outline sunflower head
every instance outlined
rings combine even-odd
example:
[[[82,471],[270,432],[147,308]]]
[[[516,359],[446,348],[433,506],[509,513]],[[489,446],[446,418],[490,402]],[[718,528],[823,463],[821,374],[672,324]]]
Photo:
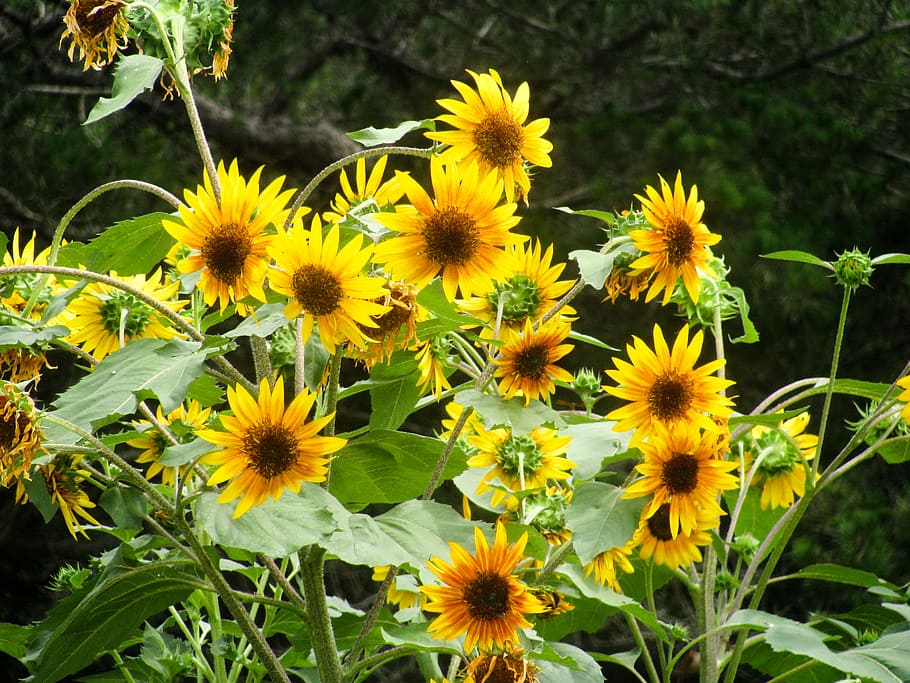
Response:
[[[418,381],[418,386],[423,393],[429,389],[438,401],[441,397],[443,392],[452,389],[446,374],[446,370],[453,356],[452,341],[445,335],[439,335],[426,340],[420,343],[416,355],[420,377]]]
[[[817,436],[804,433],[810,418],[809,412],[804,412],[783,422],[776,428],[757,426],[750,431],[752,444],[747,451],[747,470],[757,459],[756,472],[752,485],[762,484],[761,509],[787,508],[794,504],[796,496],[803,496],[805,492],[807,463],[816,456]]]
[[[555,364],[573,349],[574,345],[563,343],[571,331],[570,324],[554,318],[534,329],[530,321],[526,321],[521,333],[508,330],[494,376],[500,378],[499,388],[506,399],[519,395],[524,397],[526,405],[533,399],[546,400],[555,390],[554,380],[571,382],[573,378],[569,372]]]
[[[625,545],[611,548],[600,553],[584,567],[584,573],[586,577],[593,573],[595,580],[599,584],[608,586],[612,590],[616,592],[622,592],[618,577],[618,570],[628,574],[634,573],[634,568],[630,561],[630,557],[635,546],[631,538]]]
[[[349,217],[359,220],[362,216],[383,210],[392,210],[405,193],[397,175],[383,182],[383,178],[389,157],[385,155],[377,159],[368,177],[366,170],[366,159],[362,157],[357,160],[355,174],[355,183],[353,187],[344,168],[341,172],[339,179],[342,191],[336,194],[330,205],[330,210],[322,214],[323,219],[330,223],[341,223]]]
[[[92,68],[97,70],[110,63],[118,52],[126,47],[129,25],[123,11],[127,4],[124,0],[72,0],[69,8],[64,17],[65,29],[60,39],[60,45],[67,37],[71,40],[68,52],[69,61],[77,61],[73,55],[78,50],[78,60],[84,60],[84,70]]]
[[[550,167],[552,163],[549,154],[553,145],[543,137],[549,126],[549,119],[537,119],[526,124],[529,111],[529,85],[525,82],[520,85],[513,96],[506,90],[497,71],[490,69],[488,74],[467,70],[475,82],[475,89],[460,81],[451,81],[464,100],[442,99],[437,102],[450,113],[439,116],[439,120],[452,126],[454,130],[426,133],[428,138],[450,145],[444,155],[456,161],[469,160],[479,163],[484,169],[493,169],[503,181],[508,202],[526,198],[530,190],[530,180],[526,165]]]
[[[533,595],[544,606],[544,610],[537,615],[538,619],[546,621],[555,617],[573,610],[576,607],[568,601],[563,594],[555,590],[544,587],[539,587],[532,590]]]
[[[182,479],[192,472],[192,462],[178,468],[165,466],[158,462],[167,447],[187,443],[195,439],[195,431],[206,426],[210,418],[211,408],[203,408],[197,401],[190,399],[186,404],[182,404],[165,416],[159,404],[156,417],[157,424],[153,425],[147,420],[138,421],[135,426],[145,430],[141,437],[127,441],[127,444],[141,450],[135,462],[147,464],[146,478],[150,480],[160,475],[163,484],[173,486],[177,485],[177,471]],[[168,434],[161,432],[162,427]]]
[[[405,283],[388,282],[386,295],[376,302],[388,308],[383,314],[371,316],[372,326],[357,325],[368,339],[365,349],[352,350],[352,356],[363,362],[367,369],[371,369],[375,364],[388,360],[396,349],[407,349],[416,338],[416,327],[420,313],[419,307],[416,301],[417,289]]]
[[[83,537],[89,538],[81,522],[86,521],[96,525],[101,524],[87,511],[96,506],[81,485],[92,476],[90,472],[80,467],[83,455],[58,454],[50,464],[39,468],[43,476],[51,499],[58,507],[66,525],[73,538],[78,540],[77,533],[81,533]]]
[[[40,371],[45,367],[50,368],[46,354],[39,349],[19,347],[10,347],[0,351],[0,381],[20,384],[33,381],[36,387],[40,379]]]
[[[700,548],[711,544],[711,535],[707,532],[719,526],[719,517],[709,510],[698,509],[696,529],[690,534],[680,532],[675,537],[671,531],[669,502],[660,506],[650,517],[642,517],[630,543],[637,548],[640,556],[643,560],[650,560],[659,565],[663,565],[673,570],[683,566],[687,566],[693,562],[700,562],[702,558]]]
[[[501,653],[486,653],[480,654],[469,662],[466,668],[464,683],[538,683],[537,674],[541,670],[526,658],[521,648],[506,647]]]
[[[32,462],[35,456],[43,452],[42,445],[42,433],[38,423],[38,414],[32,399],[13,383],[2,381],[0,385],[0,485],[8,486],[14,480],[29,478]]]
[[[834,272],[837,283],[850,290],[854,290],[863,285],[869,286],[871,276],[874,269],[868,252],[863,252],[855,248],[837,255],[838,257],[834,263]]]

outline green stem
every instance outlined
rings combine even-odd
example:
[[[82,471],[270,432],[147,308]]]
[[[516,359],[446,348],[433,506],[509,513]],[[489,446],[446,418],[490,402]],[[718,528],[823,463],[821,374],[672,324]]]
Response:
[[[193,660],[196,665],[198,673],[202,675],[208,680],[214,683],[223,679],[216,678],[213,670],[209,665],[202,650],[201,644],[195,634],[191,632],[177,610],[174,606],[169,606],[168,610],[179,629],[181,631],[193,650],[194,654]]]
[[[269,378],[271,384],[271,364],[269,354],[268,345],[266,339],[254,334],[249,338],[255,374],[255,379],[257,386],[265,378]]]
[[[642,654],[642,659],[645,665],[649,678],[652,683],[661,683],[661,678],[657,670],[649,649],[636,619],[627,613],[624,613],[624,617],[635,642]],[[639,674],[638,676],[639,680],[644,680]]]
[[[344,664],[347,668],[346,674],[349,679],[360,667],[357,663],[357,658],[360,654],[361,646],[364,640],[371,630],[385,601],[385,597],[395,580],[398,570],[396,566],[390,565],[385,578],[378,588],[377,595],[374,599],[357,636],[345,659]]]
[[[300,551],[301,575],[308,614],[307,624],[310,634],[312,647],[315,653],[322,683],[342,683],[344,676],[328,611],[324,579],[324,563],[325,549],[313,545]]]
[[[826,433],[831,402],[834,391],[834,383],[836,378],[849,305],[852,290],[845,286],[835,340],[828,383],[826,389],[820,424],[816,449],[816,456],[813,462],[811,477],[807,477],[806,485],[807,489],[813,487],[821,458],[824,441]]]
[[[118,651],[112,650],[110,653],[120,674],[122,674],[126,683],[136,683],[134,678],[126,666]]]

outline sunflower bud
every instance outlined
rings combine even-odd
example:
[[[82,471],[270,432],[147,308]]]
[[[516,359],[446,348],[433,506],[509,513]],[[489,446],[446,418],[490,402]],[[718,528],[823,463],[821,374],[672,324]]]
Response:
[[[491,308],[495,311],[502,310],[502,321],[521,321],[535,318],[542,301],[538,288],[534,281],[525,274],[515,274],[503,283],[496,283],[494,290],[487,295]]]
[[[571,387],[577,394],[584,404],[587,412],[591,413],[593,409],[594,396],[601,391],[601,383],[597,374],[592,370],[587,368],[583,368],[578,371],[573,380]]]
[[[855,289],[862,285],[869,285],[869,280],[873,271],[872,262],[868,252],[864,253],[855,248],[840,254],[834,264],[835,278],[839,284],[849,289]]]

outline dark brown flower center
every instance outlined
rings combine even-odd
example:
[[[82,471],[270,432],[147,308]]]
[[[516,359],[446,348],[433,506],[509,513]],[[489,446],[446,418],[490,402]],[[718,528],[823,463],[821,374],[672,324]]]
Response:
[[[657,378],[648,393],[647,400],[650,412],[657,419],[666,422],[680,419],[685,416],[692,403],[692,381],[673,372],[669,372]]]
[[[670,265],[674,267],[679,267],[688,261],[695,247],[695,237],[691,226],[685,221],[679,218],[675,218],[664,230],[664,241],[666,245],[667,258]]]
[[[523,378],[538,380],[546,374],[546,369],[549,364],[549,347],[542,344],[537,344],[525,348],[517,352],[513,360],[513,364],[516,374]]]
[[[294,271],[291,286],[295,297],[305,311],[315,316],[328,315],[337,309],[344,295],[344,291],[336,276],[324,267],[312,264],[305,264]]]
[[[521,126],[515,122],[505,109],[498,112],[488,114],[477,126],[473,132],[473,141],[482,159],[491,166],[498,168],[504,168],[510,166],[520,158],[521,149],[524,142],[524,132]]]
[[[500,574],[493,572],[484,571],[479,573],[473,580],[464,587],[462,597],[471,618],[484,621],[491,621],[503,618],[509,613],[511,604],[508,579]]]
[[[479,231],[473,218],[456,207],[447,207],[435,213],[424,221],[421,233],[425,243],[424,257],[440,266],[463,265],[470,261],[476,251],[479,241]]]
[[[249,462],[249,467],[262,477],[266,479],[270,479],[281,475],[288,471],[298,459],[299,454],[297,441],[293,433],[285,427],[268,422],[261,422],[246,432],[242,449]]]
[[[113,23],[116,17],[121,12],[122,2],[109,2],[109,0],[77,0],[75,12],[76,21],[80,30],[88,37],[92,38],[102,35]]]
[[[673,538],[670,528],[670,507],[669,503],[663,503],[657,510],[647,521],[647,525],[650,532],[657,539],[664,542],[671,541]]]
[[[673,453],[672,457],[665,461],[661,473],[661,480],[671,495],[691,493],[697,487],[699,467],[698,461],[693,455],[684,453]]]
[[[29,416],[17,409],[15,404],[4,396],[0,396],[0,455],[6,455],[10,453],[20,444],[30,425]]]
[[[206,236],[201,249],[201,255],[213,277],[228,285],[232,285],[241,278],[246,260],[252,251],[252,240],[245,226],[234,223],[217,226]]]
[[[505,653],[498,655],[483,654],[471,663],[471,669],[474,673],[473,680],[488,683],[525,683],[530,680],[527,677],[527,667],[522,659]]]

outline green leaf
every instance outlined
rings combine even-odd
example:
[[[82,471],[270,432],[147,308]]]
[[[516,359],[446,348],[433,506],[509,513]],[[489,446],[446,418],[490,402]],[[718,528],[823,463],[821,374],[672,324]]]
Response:
[[[169,446],[165,447],[164,451],[158,459],[159,464],[165,467],[178,467],[188,464],[204,454],[211,452],[217,448],[215,445],[202,439],[195,439],[187,443]]]
[[[764,539],[782,515],[787,511],[783,508],[767,509],[763,510],[760,503],[761,495],[761,487],[755,486],[748,489],[736,523],[735,535],[739,536],[748,533],[760,541]],[[728,510],[732,512],[735,508],[737,498],[740,493],[740,488],[729,491],[724,491],[724,497]]]
[[[202,529],[208,533],[214,542],[224,546],[243,549],[276,557],[287,557],[306,545],[324,543],[332,533],[343,525],[348,513],[334,497],[317,485],[304,482],[298,494],[287,491],[276,501],[271,499],[253,508],[237,519],[232,518],[236,504],[222,504],[217,502],[217,494],[210,492],[203,493],[196,503],[196,521]]]
[[[744,425],[764,426],[771,428],[776,428],[784,421],[797,416],[808,409],[804,407],[801,407],[785,411],[755,415],[734,415],[729,418],[729,427]]]
[[[146,90],[152,89],[160,73],[164,63],[161,59],[143,54],[121,56],[115,71],[111,98],[100,98],[87,117],[83,125],[95,122],[126,107],[136,97]]]
[[[604,222],[610,225],[614,224],[615,216],[613,213],[601,210],[591,209],[575,210],[565,206],[558,207],[553,207],[555,210],[573,215],[580,215],[595,218]]]
[[[604,254],[600,252],[588,250],[575,250],[569,253],[569,257],[577,261],[582,279],[589,285],[596,289],[602,289],[605,282],[613,268],[615,253]]]
[[[31,632],[31,627],[7,623],[0,623],[0,652],[3,652],[17,659],[21,659],[25,654],[25,643]]]
[[[473,407],[479,414],[483,416],[485,425],[489,428],[499,425],[511,426],[514,433],[519,435],[531,432],[534,428],[544,425],[551,425],[555,428],[565,427],[565,423],[558,413],[539,401],[533,400],[526,406],[523,399],[516,398],[504,400],[499,397],[490,396],[476,390],[472,389],[457,393],[454,398],[460,405]]]
[[[582,564],[588,564],[600,553],[611,548],[624,546],[632,536],[638,525],[640,515],[646,498],[626,499],[621,498],[624,489],[600,482],[588,481],[581,484],[576,488],[571,502],[566,511],[566,525],[572,531],[574,548]]]
[[[72,243],[63,247],[60,252],[59,264],[74,267],[81,267],[95,272],[106,273],[114,270],[121,277],[148,273],[163,260],[176,241],[163,229],[162,220],[174,218],[169,214],[157,212],[115,223],[87,244]]]
[[[27,493],[29,497],[29,503],[35,506],[41,515],[46,524],[54,517],[58,509],[57,504],[52,500],[43,476],[35,476],[28,480],[23,481]],[[47,429],[45,429],[45,434],[47,434]]]
[[[901,253],[887,253],[873,258],[871,262],[873,266],[889,264],[910,264],[910,255]]]
[[[347,136],[366,147],[371,147],[381,145],[389,145],[397,142],[408,133],[420,129],[435,130],[435,119],[425,119],[420,121],[405,121],[392,128],[378,129],[372,126],[355,131],[346,133]]]
[[[336,456],[333,462],[330,491],[345,504],[393,503],[409,500],[423,493],[445,445],[439,439],[407,433],[384,430],[374,430],[362,437],[348,443]],[[458,475],[466,468],[465,460],[453,452],[445,469],[441,481]]]
[[[403,625],[396,628],[381,629],[383,641],[389,645],[399,647],[407,647],[418,651],[429,652],[436,652],[454,655],[460,655],[461,648],[445,644],[450,641],[433,638],[427,629],[428,624],[423,622]]]
[[[205,354],[199,352],[200,344],[176,339],[167,342],[149,337],[133,341],[106,357],[92,372],[62,394],[55,402],[56,416],[87,429],[96,429],[136,410],[138,401],[153,396],[157,397],[165,414],[172,411],[184,400],[188,385],[202,374]]]
[[[561,431],[559,435],[572,437],[566,456],[577,464],[573,471],[577,479],[589,479],[601,472],[605,464],[626,459],[632,432],[614,432],[615,421],[598,420],[590,423],[571,424]]]
[[[541,668],[539,679],[541,683],[601,683],[605,680],[599,664],[585,651],[567,643],[559,642],[550,642],[545,645],[544,651],[534,660]],[[551,651],[556,657],[549,656]]]
[[[759,341],[759,333],[749,317],[750,308],[743,290],[737,287],[731,287],[726,290],[726,294],[733,298],[736,304],[736,309],[739,311],[740,319],[744,331],[743,335],[736,337],[730,337],[731,343],[755,343]]]
[[[281,303],[268,303],[257,308],[254,314],[244,319],[235,327],[223,333],[224,337],[235,338],[248,337],[254,335],[265,338],[289,322],[284,313],[285,304]]]
[[[461,313],[457,306],[446,298],[443,289],[441,280],[436,279],[417,294],[417,303],[432,313],[433,318],[417,323],[417,334],[419,339],[425,339],[451,331],[456,331],[465,326],[474,326],[483,325],[482,321],[475,318]]]
[[[133,636],[137,627],[146,619],[187,597],[196,587],[198,581],[192,573],[195,564],[188,560],[160,560],[134,567],[115,568],[84,597],[48,635],[47,640],[41,645],[32,679],[33,683],[53,683],[79,671],[92,662],[102,652],[116,648],[120,643]]]
[[[892,440],[885,441],[877,450],[878,454],[889,464],[897,464],[910,461],[910,441],[905,437],[899,437]]]
[[[54,326],[38,329],[32,329],[14,326],[0,326],[0,349],[14,347],[44,347],[51,341],[69,334],[68,328],[58,325]]]
[[[418,383],[417,361],[412,357],[408,356],[405,361],[392,365],[382,364],[374,366],[371,378],[381,381],[388,377],[389,381],[374,386],[370,388],[371,412],[369,426],[371,430],[376,429],[394,430],[401,426],[407,418],[414,410],[421,395]]]
[[[762,258],[787,261],[799,262],[822,267],[829,270],[834,270],[831,264],[809,253],[797,250],[784,250],[761,255]]]
[[[101,506],[110,516],[117,527],[133,530],[140,530],[143,524],[143,520],[148,508],[148,502],[144,494],[137,489],[113,486],[103,492],[99,500]]]
[[[573,331],[568,335],[572,340],[581,341],[590,345],[606,350],[616,352],[621,350],[607,344],[599,339],[594,337]]]
[[[621,667],[633,672],[637,672],[635,665],[641,655],[641,651],[638,647],[628,651],[619,653],[609,654],[593,652],[589,653],[595,661],[610,663]]]
[[[793,574],[787,575],[787,579],[814,579],[868,588],[875,586],[883,586],[896,591],[898,587],[882,579],[870,572],[831,563],[822,563],[808,566]]]
[[[212,375],[203,374],[192,381],[187,388],[187,400],[192,399],[198,401],[202,407],[210,407],[224,402],[224,391]]]

